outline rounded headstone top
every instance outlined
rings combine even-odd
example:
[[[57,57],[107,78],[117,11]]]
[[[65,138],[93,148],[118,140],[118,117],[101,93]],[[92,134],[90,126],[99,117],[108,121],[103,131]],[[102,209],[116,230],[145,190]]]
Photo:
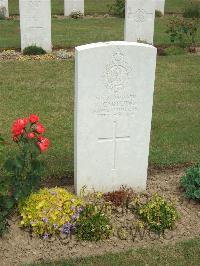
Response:
[[[149,48],[156,49],[155,47],[149,44],[142,43],[136,42],[120,41],[111,41],[109,42],[100,42],[94,43],[78,46],[74,49],[76,49],[78,51],[90,49],[95,48],[101,47],[118,46],[127,46],[140,47],[144,47]]]

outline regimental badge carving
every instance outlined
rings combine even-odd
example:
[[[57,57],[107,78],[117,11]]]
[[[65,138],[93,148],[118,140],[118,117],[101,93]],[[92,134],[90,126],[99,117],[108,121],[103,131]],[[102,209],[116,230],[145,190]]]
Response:
[[[136,109],[136,97],[131,79],[133,75],[133,67],[128,63],[128,59],[122,50],[118,48],[113,52],[110,63],[106,64],[105,70],[102,76],[101,82],[104,86],[97,96],[96,95],[95,108],[94,112],[98,115],[105,116],[113,116],[113,117],[125,115],[125,116],[134,114]]]
[[[146,18],[146,11],[143,9],[138,9],[135,14],[135,21],[138,22],[145,22]]]
[[[126,61],[123,52],[119,49],[113,53],[111,63],[106,66],[106,69],[104,75],[104,83],[106,88],[112,92],[116,93],[123,92],[123,90],[127,87],[128,83],[127,85],[130,76],[131,68]]]
[[[128,19],[133,20],[138,23],[142,23],[147,21],[149,19],[147,18],[151,18],[153,17],[153,13],[148,13],[146,10],[142,9],[137,9],[136,12],[133,12],[131,8],[129,6],[127,15]]]

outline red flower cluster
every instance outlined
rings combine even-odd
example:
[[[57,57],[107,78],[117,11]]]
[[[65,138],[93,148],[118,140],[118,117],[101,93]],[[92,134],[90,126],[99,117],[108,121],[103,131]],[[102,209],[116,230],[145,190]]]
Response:
[[[13,137],[15,137],[16,138],[24,133],[24,130],[28,122],[28,119],[24,118],[22,119],[20,118],[16,120],[13,124],[12,129]]]
[[[38,123],[39,119],[38,115],[32,114],[28,117],[30,118],[19,118],[13,123],[12,127],[13,141],[18,142],[19,142],[22,137],[24,137],[30,140],[36,140],[36,144],[39,148],[41,152],[43,152],[47,150],[49,145],[49,140],[41,135],[39,134],[43,134],[45,131],[45,129],[41,123]],[[29,122],[31,126],[27,127],[27,126]]]

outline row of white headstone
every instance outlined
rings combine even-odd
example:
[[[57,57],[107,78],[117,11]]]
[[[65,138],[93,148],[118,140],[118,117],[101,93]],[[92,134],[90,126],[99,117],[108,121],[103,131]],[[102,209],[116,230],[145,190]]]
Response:
[[[78,11],[84,14],[84,0],[64,0],[64,14],[65,16],[69,16],[73,11]],[[155,10],[159,10],[163,15],[164,13],[165,0],[154,0],[154,6]]]
[[[26,47],[32,45],[36,45],[41,47],[47,51],[47,52],[51,52],[52,48],[51,39],[51,9],[50,0],[19,0],[20,16],[21,43],[22,50]],[[126,6],[124,40],[127,41],[132,41],[153,44],[154,28],[155,11],[154,4],[154,0],[126,0]]]
[[[150,137],[156,62],[157,49],[151,45],[138,42],[137,41],[153,43],[153,37],[155,10],[153,6],[153,0],[126,0],[125,33],[125,39],[129,41],[87,44],[75,48],[75,104],[74,151],[75,159],[74,163],[75,175],[75,190],[78,195],[84,186],[85,191],[99,191],[106,192],[118,189],[123,185],[142,191],[146,189]]]
[[[82,188],[86,185],[86,190],[111,191],[118,188],[122,185],[132,186],[135,189],[142,190],[146,189],[150,135],[156,62],[156,48],[148,44],[123,41],[125,42],[114,42],[90,44],[76,47],[75,52],[75,104],[74,153],[75,185],[76,193],[79,194]],[[44,16],[51,10],[45,6],[47,1],[34,0],[34,4],[30,10],[26,5],[21,8],[23,16],[27,16],[27,21],[22,20],[23,25],[29,27],[30,23],[32,28],[42,40],[46,38],[41,30],[41,25],[45,25],[50,27],[50,19],[48,23]],[[136,29],[140,28],[140,33],[145,32],[146,27],[154,27],[154,25],[149,23],[149,18],[154,18],[154,11],[147,9],[153,6],[145,4],[153,0],[144,1],[140,0],[127,0],[126,7],[126,16],[127,14],[127,7],[131,6],[128,10],[133,18],[129,21],[136,23]],[[29,9],[32,13],[32,21],[30,21],[30,15],[27,14]],[[146,38],[146,32],[140,39]],[[30,38],[33,33],[29,28]],[[43,3],[43,7],[35,3]],[[132,7],[133,1],[136,4]],[[35,16],[41,20],[35,19]],[[144,24],[143,28],[140,24]]]
[[[82,13],[83,15],[84,13],[84,0],[64,0],[64,14],[65,16],[69,16],[72,12],[77,11]],[[8,4],[8,0],[0,0],[0,8],[4,8],[5,10],[5,17],[9,17],[9,11]],[[24,0],[25,3],[26,0]]]
[[[122,185],[127,185],[139,190],[144,190],[146,187],[152,111],[157,49],[151,45],[137,42],[115,41],[116,42],[97,43],[80,46],[75,48],[75,107],[74,150],[75,160],[74,164],[75,174],[75,188],[78,195],[82,188],[86,185],[86,190],[111,191],[118,188]],[[51,37],[50,0],[20,0],[20,19],[22,35],[22,50],[25,45],[30,45],[33,40],[33,36],[38,41],[37,45],[44,47],[45,50],[51,50]],[[149,22],[154,16],[155,11],[152,10],[152,5],[145,3],[153,0],[127,0],[126,7],[126,12],[130,17],[128,21],[135,23],[135,28],[140,30],[137,36],[143,42],[147,34],[141,35],[149,27],[155,27]],[[143,28],[140,24],[144,24]]]
[[[65,16],[69,16],[73,11],[78,11],[84,14],[84,0],[64,0],[64,14]],[[154,0],[155,2],[155,9],[159,11],[163,14],[164,14],[164,12],[165,0]],[[6,11],[5,16],[8,17],[9,17],[8,0],[0,0],[0,9],[1,7],[5,8]]]

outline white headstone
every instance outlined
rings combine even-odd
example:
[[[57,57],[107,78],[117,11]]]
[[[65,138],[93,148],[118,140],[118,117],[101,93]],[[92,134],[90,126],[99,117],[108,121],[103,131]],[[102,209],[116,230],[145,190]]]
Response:
[[[84,13],[84,0],[64,0],[64,14],[65,16],[69,16],[72,12],[80,11],[83,15]]]
[[[51,5],[50,0],[21,0],[19,1],[20,13],[20,19],[21,41],[21,47],[22,51],[25,47],[29,46],[34,45],[41,47],[48,52],[51,52],[52,48],[51,39]]]
[[[9,0],[0,0],[0,9],[2,9],[2,7],[5,11],[5,17],[9,17],[8,1]]]
[[[126,0],[125,15],[125,29],[124,40],[127,41],[137,42],[137,41],[149,43],[149,44],[153,44],[154,29],[155,9],[155,5],[154,0]]]
[[[165,4],[165,0],[155,0],[155,10],[157,10],[161,12],[163,14],[164,14]]]
[[[156,56],[157,50],[153,46],[145,44],[129,42],[109,42],[103,43],[90,44],[76,47],[75,53],[75,154],[75,184],[76,192],[79,194],[81,188],[86,185],[88,190],[94,189],[98,191],[110,191],[118,188],[122,185],[127,185],[143,191],[146,187],[150,136],[156,61]]]

